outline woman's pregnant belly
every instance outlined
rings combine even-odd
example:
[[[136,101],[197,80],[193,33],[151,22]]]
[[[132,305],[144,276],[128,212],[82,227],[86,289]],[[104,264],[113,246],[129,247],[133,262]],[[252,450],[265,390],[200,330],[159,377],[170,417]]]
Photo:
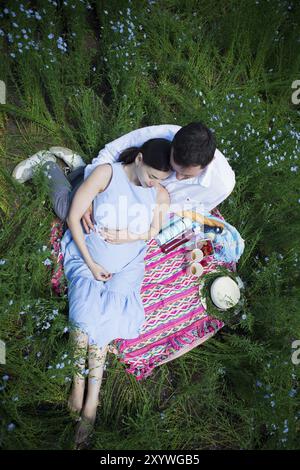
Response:
[[[119,272],[129,263],[144,250],[146,249],[146,245],[142,240],[136,242],[117,244],[112,244],[104,241],[100,234],[92,231],[90,234],[85,234],[85,241],[90,254],[93,260],[105,268],[110,273],[114,273]],[[72,240],[68,247],[69,255],[77,257],[81,255],[74,240]]]

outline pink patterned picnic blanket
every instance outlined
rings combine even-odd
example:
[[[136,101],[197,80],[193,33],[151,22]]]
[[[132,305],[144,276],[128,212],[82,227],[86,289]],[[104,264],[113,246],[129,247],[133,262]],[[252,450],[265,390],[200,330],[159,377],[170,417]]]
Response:
[[[115,339],[110,346],[110,351],[116,354],[119,360],[127,366],[126,371],[134,376],[138,380],[148,377],[155,367],[174,359],[204,342],[211,337],[224,326],[223,322],[210,316],[201,303],[199,292],[199,283],[196,276],[188,275],[186,271],[187,266],[185,244],[166,255],[162,252],[154,239],[148,242],[148,248],[145,260],[145,275],[142,286],[141,295],[145,310],[145,321],[140,336],[134,339]],[[60,239],[62,235],[62,223],[58,221],[52,224],[50,241],[55,265],[51,282],[56,293],[60,294],[67,291],[67,285],[63,273],[63,256],[60,250]],[[212,255],[204,258],[201,263],[204,268],[203,275],[215,271],[218,266],[222,266],[232,271],[236,270],[236,263],[219,263]],[[215,209],[211,214],[224,220],[219,211]]]

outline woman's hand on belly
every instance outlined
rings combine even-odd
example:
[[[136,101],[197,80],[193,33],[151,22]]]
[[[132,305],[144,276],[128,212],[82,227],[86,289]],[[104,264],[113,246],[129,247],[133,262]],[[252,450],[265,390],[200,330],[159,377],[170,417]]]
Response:
[[[90,269],[96,280],[104,281],[108,281],[112,276],[112,274],[107,271],[104,267],[99,264],[94,262],[94,263],[89,266]]]
[[[101,235],[104,239],[106,242],[114,244],[121,244],[136,241],[140,239],[139,234],[137,234],[130,232],[126,229],[121,230],[117,230],[104,228],[100,228],[99,231]]]

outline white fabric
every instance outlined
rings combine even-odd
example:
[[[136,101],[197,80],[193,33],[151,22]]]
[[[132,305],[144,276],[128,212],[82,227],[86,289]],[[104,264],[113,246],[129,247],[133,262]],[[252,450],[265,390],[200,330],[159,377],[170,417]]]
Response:
[[[224,155],[216,148],[213,160],[199,176],[183,180],[177,180],[175,171],[165,180],[160,183],[166,187],[170,195],[172,212],[183,208],[188,209],[192,207],[197,207],[202,211],[206,212],[210,211],[227,198],[232,191],[235,185],[235,174]],[[98,156],[93,159],[91,164],[86,166],[89,174],[98,164],[110,163],[116,161],[123,150],[135,146],[139,147],[146,141],[153,138],[164,138],[172,141],[176,133],[180,130],[181,126],[165,124],[167,125],[158,125],[141,128],[128,133],[109,143],[99,152]]]

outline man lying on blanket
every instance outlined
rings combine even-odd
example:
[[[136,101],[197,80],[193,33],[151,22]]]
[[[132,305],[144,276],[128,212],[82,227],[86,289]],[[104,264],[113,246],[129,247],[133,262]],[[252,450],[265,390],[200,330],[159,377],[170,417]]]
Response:
[[[90,171],[100,164],[111,163],[117,160],[122,151],[131,147],[139,147],[146,141],[152,138],[164,138],[172,141],[170,160],[173,173],[166,179],[160,182],[166,188],[170,195],[171,209],[175,208],[189,209],[201,206],[201,213],[208,213],[227,198],[235,186],[235,174],[224,155],[216,148],[215,137],[211,130],[201,122],[194,122],[182,127],[175,125],[158,125],[141,128],[126,134],[106,145],[88,167]],[[41,151],[18,164],[12,175],[19,181],[23,182],[31,178],[36,166],[41,163],[46,166],[49,179],[50,195],[55,213],[62,221],[66,220],[73,196],[84,178],[85,165],[81,157],[70,150],[60,147],[52,147],[47,151]],[[82,218],[83,227],[87,233],[94,228],[92,218],[92,207],[91,205]],[[61,158],[73,171],[66,176],[56,161],[56,157]]]

